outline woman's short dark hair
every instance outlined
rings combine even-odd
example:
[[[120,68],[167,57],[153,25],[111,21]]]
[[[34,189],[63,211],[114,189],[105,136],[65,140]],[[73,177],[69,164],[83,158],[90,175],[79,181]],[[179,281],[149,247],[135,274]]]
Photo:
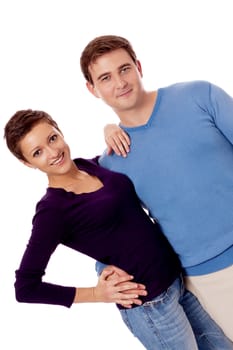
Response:
[[[5,136],[7,146],[13,155],[17,158],[21,160],[26,160],[24,157],[20,148],[20,142],[23,138],[27,134],[31,131],[34,126],[41,122],[45,122],[53,126],[60,131],[60,130],[57,124],[47,112],[36,110],[28,109],[26,110],[20,110],[15,113],[10,119],[5,126],[4,131],[4,138]]]

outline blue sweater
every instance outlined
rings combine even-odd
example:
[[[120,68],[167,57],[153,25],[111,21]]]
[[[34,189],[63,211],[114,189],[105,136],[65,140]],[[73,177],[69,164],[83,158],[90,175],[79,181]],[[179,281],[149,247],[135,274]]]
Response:
[[[99,166],[96,160],[90,161],[82,159],[75,160],[78,168],[100,179],[104,186],[98,190],[90,193],[76,194],[72,192],[67,192],[61,188],[48,188],[46,193],[36,206],[36,211],[33,221],[32,233],[16,275],[15,287],[17,300],[21,302],[34,303],[56,304],[71,307],[75,294],[75,287],[56,285],[42,280],[50,258],[57,246],[61,244],[87,255],[106,264],[114,264],[127,271],[134,276],[135,280],[145,284],[147,288],[148,295],[140,299],[147,301],[165,291],[180,273],[181,269],[179,259],[162,233],[158,224],[152,222],[141,206],[132,183],[125,175],[114,173]]]
[[[136,191],[142,202],[149,210],[151,214],[160,224],[165,234],[179,256],[187,274],[201,274],[211,272],[233,264],[233,115],[233,99],[219,87],[204,81],[195,81],[186,83],[178,83],[158,90],[157,100],[152,113],[148,121],[145,125],[130,128],[121,126],[131,137],[131,150],[126,159],[115,155],[108,156],[104,153],[99,161],[102,166],[128,175],[134,183]]]

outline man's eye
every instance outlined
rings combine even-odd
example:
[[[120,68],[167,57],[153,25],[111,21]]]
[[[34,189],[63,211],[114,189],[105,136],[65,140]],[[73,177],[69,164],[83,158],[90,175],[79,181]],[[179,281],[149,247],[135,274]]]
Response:
[[[128,71],[129,69],[130,71],[130,67],[128,66],[124,67],[121,69],[122,74],[123,73],[124,73]]]
[[[106,81],[110,80],[110,77],[109,76],[105,76],[101,78],[101,81]]]

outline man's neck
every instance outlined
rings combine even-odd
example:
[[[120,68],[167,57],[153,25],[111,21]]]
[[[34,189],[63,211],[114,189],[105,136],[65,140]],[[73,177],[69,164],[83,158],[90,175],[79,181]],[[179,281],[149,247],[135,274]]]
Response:
[[[131,109],[122,111],[117,111],[116,113],[120,120],[122,126],[129,127],[135,127],[146,124],[150,118],[156,102],[157,96],[157,91],[151,91],[153,92],[148,92],[143,96],[142,101],[139,101],[138,105]]]

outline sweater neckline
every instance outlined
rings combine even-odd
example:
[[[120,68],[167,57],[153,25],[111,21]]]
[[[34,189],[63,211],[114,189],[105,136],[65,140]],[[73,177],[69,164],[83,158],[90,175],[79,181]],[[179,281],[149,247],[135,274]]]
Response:
[[[142,125],[131,127],[127,127],[123,125],[120,122],[120,127],[126,131],[136,131],[140,129],[145,129],[149,127],[153,121],[157,114],[157,112],[159,108],[160,103],[162,94],[162,90],[160,87],[157,91],[157,97],[152,111],[151,115],[146,123]]]

